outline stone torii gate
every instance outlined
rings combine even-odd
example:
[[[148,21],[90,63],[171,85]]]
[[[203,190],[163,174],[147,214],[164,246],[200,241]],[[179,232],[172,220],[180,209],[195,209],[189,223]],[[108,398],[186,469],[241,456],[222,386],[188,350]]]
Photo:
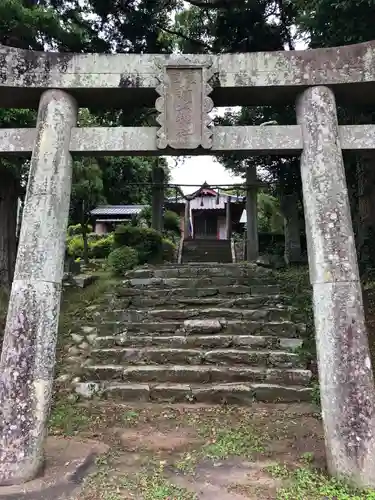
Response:
[[[375,393],[365,325],[353,232],[342,155],[344,150],[369,151],[375,150],[375,125],[338,126],[335,101],[375,102],[375,42],[346,47],[290,52],[210,55],[116,55],[43,53],[0,47],[0,107],[39,107],[36,129],[0,129],[0,155],[31,155],[31,164],[14,280],[11,293],[1,360],[0,399],[0,485],[22,483],[36,476],[43,462],[43,444],[51,397],[72,170],[72,155],[127,155],[212,154],[234,151],[250,154],[302,154],[301,163],[310,274],[312,285],[323,416],[329,469],[332,474],[345,477],[360,486],[375,485]],[[209,113],[214,106],[259,105],[296,101],[297,126],[210,127]],[[93,106],[127,108],[139,105],[154,107],[156,102],[160,127],[76,128],[77,107]],[[254,172],[249,173],[248,219],[254,220]],[[248,224],[248,248],[256,243],[256,224]]]

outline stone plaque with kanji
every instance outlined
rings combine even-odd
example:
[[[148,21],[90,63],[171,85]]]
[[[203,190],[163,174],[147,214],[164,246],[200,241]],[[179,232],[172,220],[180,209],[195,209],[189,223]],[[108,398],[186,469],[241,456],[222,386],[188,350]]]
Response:
[[[195,149],[199,147],[212,148],[212,132],[209,126],[211,120],[209,113],[213,107],[213,102],[207,95],[213,90],[207,82],[208,76],[207,67],[183,64],[179,65],[164,66],[162,82],[156,89],[160,96],[156,102],[156,109],[160,113],[157,119],[161,126],[157,134],[157,148],[162,149],[169,147],[175,149],[188,150]]]

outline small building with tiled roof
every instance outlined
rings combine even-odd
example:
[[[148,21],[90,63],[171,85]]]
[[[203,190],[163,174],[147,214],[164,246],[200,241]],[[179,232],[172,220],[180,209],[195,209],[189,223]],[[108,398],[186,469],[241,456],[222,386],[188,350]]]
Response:
[[[105,234],[114,230],[116,225],[129,222],[145,208],[145,205],[103,205],[97,207],[91,211],[91,216],[93,220],[94,230],[97,234]]]

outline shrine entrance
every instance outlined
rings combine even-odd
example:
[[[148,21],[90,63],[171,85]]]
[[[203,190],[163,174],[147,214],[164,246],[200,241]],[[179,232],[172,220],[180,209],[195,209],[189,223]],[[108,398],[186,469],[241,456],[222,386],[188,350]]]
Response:
[[[204,211],[198,212],[193,215],[194,238],[199,239],[219,239],[218,215],[211,213],[207,213]]]
[[[0,485],[24,481],[35,476],[41,464],[46,423],[51,399],[72,172],[72,155],[148,155],[219,154],[228,153],[280,155],[300,154],[310,273],[314,296],[314,309],[322,403],[329,469],[335,475],[350,478],[358,485],[375,486],[375,393],[364,319],[356,253],[342,153],[348,150],[375,151],[375,124],[344,126],[337,123],[336,101],[375,104],[375,42],[349,47],[288,52],[208,55],[128,55],[38,53],[1,46],[0,106],[11,108],[39,108],[36,127],[28,129],[0,129],[0,155],[32,155],[16,266],[10,299],[1,360],[0,407],[4,409],[0,440]],[[265,126],[211,126],[210,112],[214,106],[239,106],[285,104],[296,102],[296,124]],[[78,107],[92,107],[132,109],[137,106],[156,108],[159,127],[77,127]],[[258,180],[254,169],[248,169],[245,182],[247,259],[250,263],[258,259],[257,198]],[[154,169],[153,227],[158,230],[162,225],[164,190],[163,171]],[[205,221],[204,230],[211,233],[214,223]],[[354,419],[356,423],[356,440],[350,427]],[[348,383],[348,372],[356,375]],[[187,216],[191,209],[186,202]]]

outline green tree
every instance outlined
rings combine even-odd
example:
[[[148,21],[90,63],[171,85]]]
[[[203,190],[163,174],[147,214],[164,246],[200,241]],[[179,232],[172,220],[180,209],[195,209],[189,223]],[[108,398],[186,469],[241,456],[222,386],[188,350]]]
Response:
[[[11,46],[42,51],[46,49],[64,52],[158,52],[169,51],[169,38],[160,36],[161,28],[171,22],[167,9],[160,9],[161,3],[147,0],[136,0],[124,2],[111,2],[96,0],[65,2],[61,0],[3,0],[0,4],[0,43]],[[17,198],[25,187],[27,180],[27,165],[22,159],[12,158],[11,161],[0,160],[1,189],[0,234],[0,283],[9,286],[12,280],[16,244],[14,226],[15,228]],[[0,122],[2,127],[35,126],[35,111],[31,110],[0,111]],[[91,122],[102,120],[103,125],[109,122],[113,125],[119,125],[124,118],[136,117],[144,122],[149,116],[153,117],[154,113],[127,110],[127,113],[108,113],[102,112],[96,116],[91,115]],[[112,161],[106,159],[105,164],[113,174],[107,172],[103,181],[103,190],[110,194],[116,183],[116,174],[130,165],[130,158],[121,163],[118,159]],[[139,163],[137,159],[131,170],[133,177],[128,173],[121,172],[121,178],[125,183],[135,179],[147,179],[136,171],[138,166],[144,174],[148,170],[143,164],[153,165],[156,160],[151,159]],[[117,194],[111,197],[126,203],[129,190],[117,189]],[[137,201],[138,190],[131,191],[130,201]],[[73,193],[79,193],[82,186],[76,189],[73,185]],[[76,209],[76,201],[73,197],[73,214]],[[89,118],[87,110],[85,118]]]

